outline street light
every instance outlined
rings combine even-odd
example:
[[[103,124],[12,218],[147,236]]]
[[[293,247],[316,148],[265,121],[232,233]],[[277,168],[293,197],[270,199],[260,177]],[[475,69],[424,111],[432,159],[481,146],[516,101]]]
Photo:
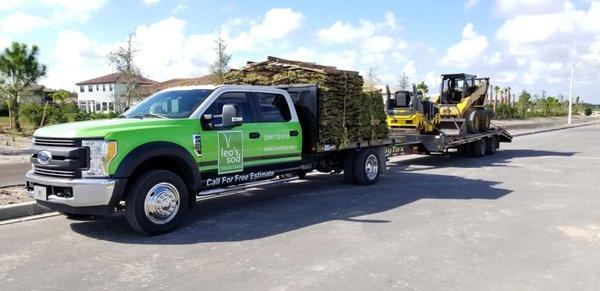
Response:
[[[571,125],[572,123],[572,100],[573,82],[574,68],[574,64],[572,64],[571,69],[570,87],[569,96],[568,116],[568,124]]]

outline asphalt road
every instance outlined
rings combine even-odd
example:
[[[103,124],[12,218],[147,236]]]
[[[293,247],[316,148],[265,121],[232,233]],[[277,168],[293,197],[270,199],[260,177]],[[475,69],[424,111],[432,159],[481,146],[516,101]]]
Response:
[[[16,290],[37,288],[66,289],[164,288],[173,289],[356,289],[367,290],[397,287],[411,289],[599,289],[600,283],[600,126],[596,125],[521,137],[493,156],[474,158],[432,156],[404,157],[395,161],[387,176],[374,186],[364,187],[345,185],[341,176],[317,175],[305,181],[269,187],[207,202],[197,208],[177,232],[157,237],[142,237],[135,234],[121,217],[96,221],[73,221],[61,216],[0,226],[0,290]]]
[[[32,168],[30,163],[17,163],[15,164],[0,164],[0,187],[12,185],[25,184],[25,173]]]

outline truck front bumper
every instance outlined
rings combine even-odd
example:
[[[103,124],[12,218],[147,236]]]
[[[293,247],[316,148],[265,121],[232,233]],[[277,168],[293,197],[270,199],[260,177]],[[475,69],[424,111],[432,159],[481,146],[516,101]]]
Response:
[[[111,207],[114,211],[114,204],[115,186],[120,179],[79,179],[57,178],[38,175],[31,170],[26,173],[27,189],[29,196],[34,197],[34,186],[41,186],[46,188],[46,200],[40,199],[36,199],[37,203],[48,208],[62,212],[82,214],[105,214]]]

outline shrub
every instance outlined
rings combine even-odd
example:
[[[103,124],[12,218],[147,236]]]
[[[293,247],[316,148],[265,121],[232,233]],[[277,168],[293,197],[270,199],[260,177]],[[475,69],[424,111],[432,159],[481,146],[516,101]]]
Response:
[[[590,107],[586,107],[584,110],[585,117],[586,116],[590,116],[592,113],[592,109]]]
[[[20,106],[20,115],[32,124],[35,128],[39,127],[42,119],[43,113],[43,106],[40,105],[36,103],[28,103]]]

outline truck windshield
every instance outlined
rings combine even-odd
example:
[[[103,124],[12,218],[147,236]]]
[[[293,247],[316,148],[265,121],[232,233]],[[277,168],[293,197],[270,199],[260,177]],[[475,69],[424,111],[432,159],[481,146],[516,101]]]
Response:
[[[192,90],[176,90],[159,92],[147,98],[122,114],[122,117],[131,118],[188,118],[194,111],[214,90],[202,89],[194,89]]]

